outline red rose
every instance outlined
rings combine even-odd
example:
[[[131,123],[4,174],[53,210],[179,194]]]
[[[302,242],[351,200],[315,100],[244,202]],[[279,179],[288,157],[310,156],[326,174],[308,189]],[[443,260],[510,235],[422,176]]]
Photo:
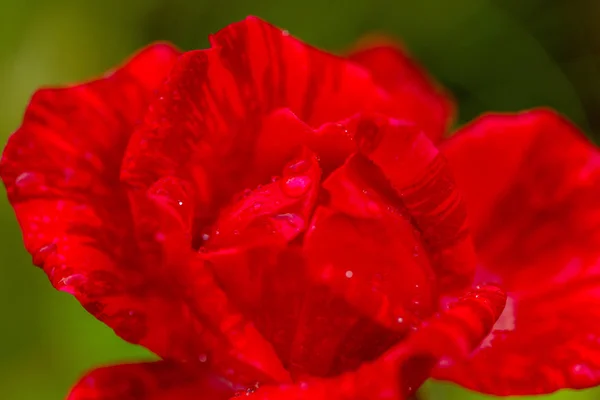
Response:
[[[451,102],[400,49],[388,46],[365,48],[344,59],[316,50],[254,17],[211,36],[212,49],[182,53],[165,44],[151,45],[118,70],[98,80],[70,88],[41,90],[33,96],[20,129],[12,136],[4,152],[0,171],[24,234],[25,245],[56,288],[73,294],[85,308],[126,340],[144,345],[163,359],[158,362],[100,368],[78,382],[69,399],[227,399],[243,393],[258,399],[403,399],[413,393],[428,376],[449,379],[476,390],[503,395],[548,392],[567,387],[580,388],[596,385],[600,372],[600,153],[569,123],[547,110],[484,117],[443,140],[452,112]],[[508,290],[508,298],[493,285],[470,286],[495,282]]]

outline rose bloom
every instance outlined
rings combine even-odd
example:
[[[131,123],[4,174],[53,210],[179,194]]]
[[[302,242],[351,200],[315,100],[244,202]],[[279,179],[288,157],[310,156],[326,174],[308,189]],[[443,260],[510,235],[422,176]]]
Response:
[[[119,68],[92,82],[60,89],[42,89],[33,95],[21,126],[9,140],[1,162],[1,175],[35,265],[43,269],[56,289],[73,294],[85,308],[126,340],[146,347],[160,357],[160,361],[104,367],[90,373],[74,386],[68,399],[228,399],[242,395],[257,399],[406,399],[429,377],[449,380],[476,391],[500,395],[541,394],[564,388],[583,388],[597,385],[600,375],[600,152],[569,122],[549,110],[485,115],[448,136],[453,113],[452,100],[397,46],[380,44],[363,47],[342,58],[315,49],[257,18],[248,18],[211,36],[211,49],[183,53],[165,43],[149,46]]]

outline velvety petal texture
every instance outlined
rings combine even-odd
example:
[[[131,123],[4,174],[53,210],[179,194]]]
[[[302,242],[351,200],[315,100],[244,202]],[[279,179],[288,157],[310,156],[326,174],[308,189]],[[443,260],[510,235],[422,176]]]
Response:
[[[24,117],[23,125],[10,139],[4,151],[0,171],[23,232],[26,247],[33,256],[34,263],[45,270],[56,289],[74,294],[89,311],[108,324],[123,338],[136,343],[143,340],[151,347],[163,346],[162,336],[166,320],[178,317],[177,312],[162,313],[162,297],[142,289],[149,286],[136,259],[136,244],[132,239],[133,226],[125,192],[119,186],[119,171],[124,151],[132,131],[141,118],[153,94],[179,55],[178,51],[168,45],[158,43],[142,51],[122,67],[100,79],[86,84],[60,89],[42,89],[34,95]]]
[[[465,196],[479,260],[477,279],[482,282],[497,282],[509,291],[507,307],[491,335],[468,361],[438,371],[437,377],[451,379],[474,390],[501,395],[545,393],[566,387],[583,389],[600,383],[600,293],[600,151],[569,122],[549,110],[535,110],[511,115],[487,115],[464,127],[441,147],[452,168],[459,188]]]
[[[166,44],[151,45],[114,72],[89,83],[62,89],[44,89],[34,95],[19,129],[10,139],[0,163],[0,172],[24,235],[25,245],[56,288],[74,294],[84,307],[126,340],[147,347],[162,359],[156,362],[105,367],[89,373],[73,389],[69,400],[140,399],[229,399],[244,395],[260,399],[408,399],[431,373],[481,391],[499,394],[543,393],[563,387],[588,387],[599,380],[600,334],[596,326],[600,186],[599,153],[570,124],[548,111],[484,117],[439,144],[452,120],[452,104],[447,95],[399,47],[379,44],[361,49],[346,57],[337,57],[304,44],[280,29],[251,16],[211,36],[211,49],[181,53]],[[503,291],[490,283],[509,289],[508,302]]]

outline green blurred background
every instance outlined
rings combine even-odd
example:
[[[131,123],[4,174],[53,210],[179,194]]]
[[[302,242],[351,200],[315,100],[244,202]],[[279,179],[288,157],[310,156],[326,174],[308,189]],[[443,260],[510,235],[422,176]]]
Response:
[[[29,97],[37,87],[80,81],[101,74],[150,41],[168,39],[184,49],[206,47],[208,34],[249,14],[259,15],[309,42],[329,50],[342,50],[367,32],[389,33],[402,39],[415,55],[443,83],[453,91],[459,103],[460,121],[465,121],[486,110],[514,110],[543,105],[554,107],[568,116],[593,137],[600,137],[600,28],[596,25],[600,12],[600,2],[593,0],[302,0],[290,2],[279,0],[248,1],[241,0],[0,0],[0,142],[5,143],[7,137],[18,125]],[[19,229],[5,196],[0,195],[0,291],[0,400],[62,399],[71,384],[86,370],[97,365],[126,360],[149,359],[150,355],[143,349],[124,343],[107,328],[92,318],[68,295],[53,291],[42,272],[34,268],[22,245]],[[482,399],[487,398],[446,384],[429,383],[422,392],[425,399]],[[599,399],[600,389],[580,392],[560,392],[543,399]]]

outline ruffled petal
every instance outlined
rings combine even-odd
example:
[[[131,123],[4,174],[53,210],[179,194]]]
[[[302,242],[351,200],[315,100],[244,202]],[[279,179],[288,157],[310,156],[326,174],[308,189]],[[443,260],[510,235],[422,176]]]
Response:
[[[419,129],[394,119],[377,115],[364,115],[355,119],[354,123],[348,125],[362,155],[372,164],[370,182],[380,187],[405,214],[420,233],[422,243],[437,277],[439,289],[444,293],[458,292],[468,286],[471,282],[475,265],[475,255],[466,217],[466,211],[464,203],[445,160],[432,143]]]
[[[503,310],[506,298],[503,292],[493,286],[477,287],[477,289],[454,304],[448,309],[412,334],[404,341],[393,347],[375,361],[363,365],[355,371],[345,373],[332,378],[310,379],[293,384],[276,386],[266,385],[260,387],[249,397],[259,400],[313,400],[396,399],[404,400],[409,398],[429,376],[430,372],[438,362],[449,365],[463,358],[479,345],[489,332]]]
[[[184,309],[165,301],[160,292],[146,290],[154,284],[143,274],[143,267],[136,260],[137,245],[132,239],[133,226],[125,192],[119,187],[119,171],[124,150],[131,133],[144,112],[156,88],[162,81],[179,55],[178,51],[167,45],[159,44],[146,48],[121,68],[96,81],[63,89],[44,89],[34,95],[26,112],[22,126],[9,140],[0,163],[0,172],[23,232],[26,249],[33,255],[34,263],[43,268],[56,288],[74,294],[86,309],[113,328],[118,335],[131,342],[144,344],[150,348],[165,353],[188,353],[179,342],[165,340],[165,327],[175,320],[186,321]]]
[[[370,71],[376,83],[391,94],[397,106],[398,114],[393,115],[397,118],[403,118],[417,123],[428,135],[435,142],[441,139],[447,132],[451,125],[454,114],[454,105],[449,94],[430,78],[422,67],[408,55],[406,51],[392,41],[370,40],[347,57]]]
[[[437,372],[439,378],[451,380],[474,390],[501,395],[513,395],[545,393],[564,388],[583,388],[597,385],[600,381],[600,313],[600,201],[600,152],[571,124],[551,111],[536,110],[514,115],[487,115],[463,128],[441,148],[453,169],[457,184],[465,196],[480,262],[477,273],[479,281],[498,282],[510,292],[505,312],[484,345],[466,362]]]
[[[191,400],[200,398],[204,400],[225,400],[246,389],[245,388],[211,372],[206,366],[198,365],[193,366],[163,361],[145,363],[116,365],[97,369],[89,373],[79,381],[71,391],[66,400],[169,400],[173,399],[184,400]]]
[[[373,82],[368,72],[356,64],[315,49],[300,42],[283,31],[252,17],[228,27],[211,37],[212,49],[189,52],[180,58],[147,115],[144,123],[131,140],[122,170],[122,179],[133,187],[148,187],[163,176],[176,176],[192,183],[198,192],[206,193],[196,210],[197,227],[204,227],[214,221],[219,207],[227,203],[233,194],[262,183],[263,178],[251,166],[255,158],[257,138],[264,130],[269,131],[268,116],[280,109],[288,109],[308,126],[317,127],[327,122],[340,120],[366,110],[378,110],[391,107],[391,98]]]
[[[311,285],[305,296],[292,351],[292,374],[328,376],[356,368],[361,362],[375,358],[391,345],[404,337],[409,329],[416,326],[436,309],[439,291],[452,292],[463,288],[469,283],[474,266],[474,256],[468,233],[465,229],[465,213],[443,161],[438,158],[436,149],[425,136],[396,120],[378,116],[361,115],[340,123],[363,152],[351,157],[344,166],[333,172],[324,183],[325,192],[304,240],[304,248]]]

